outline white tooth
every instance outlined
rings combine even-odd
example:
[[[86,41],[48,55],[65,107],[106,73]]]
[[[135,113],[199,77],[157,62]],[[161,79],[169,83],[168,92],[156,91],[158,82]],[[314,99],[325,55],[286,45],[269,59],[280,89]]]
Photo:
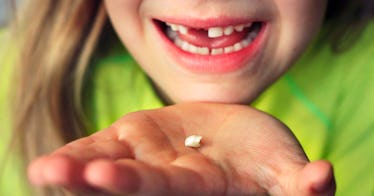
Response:
[[[223,28],[219,27],[211,27],[213,28],[209,28],[208,31],[208,37],[211,38],[215,38],[223,36]]]
[[[190,53],[196,54],[198,50],[198,47],[191,44],[190,43],[188,50]]]
[[[181,48],[182,50],[187,51],[189,50],[190,44],[188,42],[184,41],[181,42],[183,42]]]
[[[180,25],[179,24],[178,29],[180,33],[185,35],[186,33],[187,35],[188,29],[188,28],[184,26]]]
[[[244,25],[244,27],[249,27],[253,24],[251,23],[247,23],[249,24]]]
[[[224,53],[227,53],[225,54],[230,53],[234,51],[234,47],[233,46],[229,46],[224,48]]]
[[[244,27],[244,25],[238,25],[234,27],[235,30],[239,32],[243,31]]]
[[[242,49],[243,48],[241,44],[242,43],[237,43],[232,47],[234,47],[234,51],[238,51]]]
[[[234,27],[230,26],[228,28],[227,26],[224,30],[224,34],[227,35],[231,35],[233,33],[234,29]]]
[[[185,145],[186,147],[199,148],[201,145],[202,136],[198,135],[190,135],[192,136],[188,136],[185,140]]]
[[[177,31],[178,30],[178,26],[176,24],[166,23],[173,31]]]
[[[172,24],[171,27],[172,30],[176,32],[177,30],[178,32],[178,26],[174,24]]]
[[[242,41],[241,40],[241,44],[243,48],[248,46],[251,42],[251,39],[247,39],[249,38],[246,39]]]
[[[207,47],[198,47],[197,52],[198,54],[203,55],[208,55],[209,53],[209,48]]]
[[[224,51],[224,49],[222,48],[214,48],[216,49],[212,49],[211,52],[212,55],[218,55],[223,53]]]
[[[180,48],[182,48],[183,42],[182,40],[177,37],[174,41],[175,45],[179,47]]]

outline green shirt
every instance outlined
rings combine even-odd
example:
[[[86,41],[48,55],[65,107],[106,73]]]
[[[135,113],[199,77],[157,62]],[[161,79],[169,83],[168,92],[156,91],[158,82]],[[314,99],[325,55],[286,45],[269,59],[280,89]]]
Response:
[[[333,54],[326,45],[313,51],[312,46],[290,71],[264,92],[256,101],[253,106],[272,114],[289,126],[301,143],[308,156],[311,160],[326,159],[333,163],[337,182],[337,195],[374,195],[374,157],[372,152],[374,148],[374,81],[374,41],[372,37],[374,30],[374,24],[371,24],[353,47],[345,53],[339,54]],[[109,56],[95,61],[89,72],[87,87],[84,92],[86,113],[93,125],[93,130],[99,130],[106,127],[128,112],[145,109],[157,108],[163,106],[147,77],[128,54],[124,53]],[[0,195],[9,195],[9,192],[2,192],[4,185],[0,184]],[[0,118],[2,108],[6,104],[1,104],[0,109]],[[5,82],[4,78],[0,78],[1,83]],[[0,96],[2,102],[3,92],[2,90]],[[10,177],[11,171],[5,177]],[[6,121],[10,119],[0,119]]]

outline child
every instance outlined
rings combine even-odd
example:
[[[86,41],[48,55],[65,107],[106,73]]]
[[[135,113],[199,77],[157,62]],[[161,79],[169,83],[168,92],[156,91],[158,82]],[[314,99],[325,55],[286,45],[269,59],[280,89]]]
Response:
[[[60,186],[75,192],[115,194],[129,193],[148,194],[219,194],[330,195],[334,192],[334,177],[329,163],[325,161],[309,162],[290,131],[273,117],[253,109],[233,104],[249,104],[277,117],[290,128],[303,147],[310,160],[328,159],[334,165],[338,195],[368,195],[373,192],[371,169],[372,157],[369,153],[373,145],[373,121],[370,116],[373,112],[373,85],[369,82],[374,72],[371,58],[374,48],[368,44],[373,25],[364,26],[372,16],[372,2],[312,0],[302,1],[186,1],[106,0],[104,8],[99,1],[53,1],[39,0],[28,5],[24,16],[17,28],[24,33],[21,58],[17,70],[13,120],[14,136],[20,144],[26,163],[38,156],[60,148],[51,155],[36,159],[29,167],[29,177],[34,184]],[[135,63],[118,45],[105,20],[105,11],[121,41],[147,75],[146,77]],[[183,138],[191,134],[203,135],[202,147],[197,150],[183,147]],[[61,147],[65,143],[72,141],[100,129],[98,133]],[[322,30],[309,49],[304,52],[322,24]],[[218,104],[198,103],[178,104],[163,108],[161,106],[185,102],[214,102]],[[330,53],[328,40],[335,50],[346,50],[340,54]],[[98,39],[98,50],[93,50]],[[133,111],[140,112],[124,115]],[[160,109],[143,111],[152,108]],[[354,37],[355,42],[348,39]]]

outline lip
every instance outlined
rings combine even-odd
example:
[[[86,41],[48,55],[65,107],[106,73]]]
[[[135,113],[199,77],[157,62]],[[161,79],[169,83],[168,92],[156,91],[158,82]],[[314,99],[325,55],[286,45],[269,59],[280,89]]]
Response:
[[[184,18],[174,18],[176,17],[170,18],[166,17],[164,18],[154,18],[157,20],[170,23],[183,25],[186,26],[194,28],[206,29],[206,28],[223,26],[236,25],[244,24],[256,21],[262,21],[262,20],[255,18],[250,19],[252,20],[237,18],[221,17],[202,19],[197,19],[188,17]]]
[[[245,48],[239,51],[227,54],[213,55],[201,55],[189,53],[177,47],[165,34],[155,20],[153,23],[159,35],[162,44],[165,48],[171,58],[184,69],[195,73],[220,74],[229,73],[244,69],[249,66],[254,66],[254,64],[248,62],[254,61],[257,55],[263,46],[264,38],[267,31],[267,24],[265,21],[261,21],[262,25],[261,29],[256,38],[252,43]],[[224,18],[216,19],[195,20],[197,19],[153,19],[160,21],[183,25],[194,28],[206,28],[220,26],[236,25],[255,21],[257,20],[251,20]]]

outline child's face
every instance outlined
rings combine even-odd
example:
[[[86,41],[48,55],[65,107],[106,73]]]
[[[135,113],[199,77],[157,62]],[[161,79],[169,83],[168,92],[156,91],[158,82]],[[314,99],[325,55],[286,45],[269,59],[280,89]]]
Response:
[[[251,101],[263,90],[288,69],[305,48],[321,24],[327,0],[162,0],[106,0],[107,9],[113,24],[122,41],[135,58],[152,79],[165,99],[171,102],[192,101],[207,101],[237,103],[247,103]]]

